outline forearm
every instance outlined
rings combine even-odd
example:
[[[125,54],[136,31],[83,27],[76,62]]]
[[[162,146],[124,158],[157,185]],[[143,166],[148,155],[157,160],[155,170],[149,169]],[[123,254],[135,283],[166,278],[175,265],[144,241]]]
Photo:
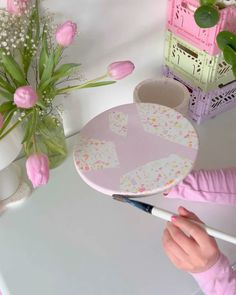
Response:
[[[236,293],[236,274],[232,269],[230,266],[228,259],[222,254],[221,254],[216,264],[206,271],[201,273],[191,273],[191,274],[198,283],[203,292],[207,295],[235,295]]]
[[[169,198],[177,198],[196,201],[207,202],[213,202],[223,204],[236,204],[236,168],[224,168],[226,169],[204,170],[192,171],[184,180],[174,187],[171,190],[166,197]]]

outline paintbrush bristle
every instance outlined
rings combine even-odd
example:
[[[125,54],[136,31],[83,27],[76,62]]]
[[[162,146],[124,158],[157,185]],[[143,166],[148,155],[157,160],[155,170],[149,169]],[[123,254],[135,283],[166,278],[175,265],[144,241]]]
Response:
[[[129,199],[127,197],[120,195],[115,195],[115,194],[111,197],[114,197],[112,198],[118,201],[125,202],[127,202]]]

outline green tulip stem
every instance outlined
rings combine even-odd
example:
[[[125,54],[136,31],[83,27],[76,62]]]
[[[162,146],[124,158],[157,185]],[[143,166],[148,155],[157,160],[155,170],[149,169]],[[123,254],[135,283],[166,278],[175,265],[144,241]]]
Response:
[[[106,74],[95,79],[90,80],[82,84],[73,86],[69,86],[64,88],[58,89],[58,94],[65,94],[69,91],[71,91],[83,88],[89,84],[92,83],[94,83],[101,80],[105,79],[108,75],[107,72]]]
[[[21,121],[19,120],[14,124],[13,124],[11,128],[10,128],[4,133],[0,136],[0,140],[1,140],[7,135],[15,128],[20,124],[21,124],[24,119],[28,117],[31,113],[30,111],[28,114],[23,117]]]
[[[33,150],[35,154],[39,152],[38,151],[36,141],[35,135],[33,135],[32,138],[33,146]]]
[[[50,136],[46,133],[44,132],[42,128],[40,128],[40,132],[42,136],[43,135],[46,139],[47,145],[49,145],[50,146],[55,148],[53,149],[55,149],[61,154],[65,154],[63,149],[62,149],[60,145],[56,144],[56,142],[52,140],[51,136]]]

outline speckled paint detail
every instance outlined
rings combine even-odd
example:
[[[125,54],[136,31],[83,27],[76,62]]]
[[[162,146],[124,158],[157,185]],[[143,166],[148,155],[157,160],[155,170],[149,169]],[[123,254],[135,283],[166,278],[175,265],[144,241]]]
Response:
[[[134,170],[127,173],[121,177],[120,182],[120,189],[125,192],[140,193],[147,193],[152,191],[153,187],[160,187],[164,189],[172,185],[184,173],[185,175],[191,168],[193,163],[189,159],[185,159],[180,157],[176,155],[170,155],[169,157],[154,161],[148,163]]]
[[[109,126],[110,130],[118,135],[123,136],[127,136],[128,126],[128,115],[122,112],[116,111],[114,111],[109,113]]]
[[[114,143],[101,140],[93,139],[91,138],[89,139],[81,135],[80,134],[78,142],[78,147],[74,154],[76,164],[80,170],[84,171],[97,170],[116,167],[119,166],[119,163]]]
[[[137,104],[137,108],[140,118],[143,127],[145,131],[163,137],[168,140],[191,148],[198,149],[198,140],[197,135],[195,131],[189,121],[177,112],[173,112],[171,109],[164,107],[160,105],[148,104]]]
[[[129,194],[133,196],[149,195],[161,192],[170,188],[186,177],[191,170],[196,159],[198,146],[198,139],[194,129],[190,122],[180,114],[172,109],[154,104],[131,104],[121,105],[108,110],[100,114],[87,123],[80,132],[79,137],[79,141],[74,151],[74,158],[77,171],[85,182],[97,190],[107,195],[118,194]]]

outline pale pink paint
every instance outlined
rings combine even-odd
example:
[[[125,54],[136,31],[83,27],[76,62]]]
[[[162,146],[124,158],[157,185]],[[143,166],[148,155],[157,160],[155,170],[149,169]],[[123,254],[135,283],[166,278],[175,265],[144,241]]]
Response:
[[[104,193],[109,195],[122,193],[120,189],[120,180],[122,176],[136,168],[156,160],[162,159],[174,154],[187,159],[193,164],[194,164],[197,154],[197,148],[191,148],[168,140],[160,136],[146,132],[144,130],[137,112],[136,104],[126,104],[106,111],[96,117],[92,120],[81,130],[80,135],[85,137],[114,143],[119,162],[119,166],[104,169],[96,170],[89,169],[85,171],[80,170],[78,163],[78,154],[76,149],[74,153],[76,167],[81,177],[92,187]],[[120,135],[120,136],[109,128],[109,114],[114,111],[123,112],[128,115],[127,137]],[[168,186],[171,187],[181,181],[190,171],[192,167],[190,167],[189,171],[186,172],[180,171],[173,183]],[[140,191],[136,194],[150,194],[163,191],[164,188],[156,186],[150,192],[144,192],[144,189],[140,188]],[[171,114],[176,113],[174,110],[164,107]],[[180,114],[179,121],[187,120]],[[195,132],[191,124],[188,122],[188,127]]]

